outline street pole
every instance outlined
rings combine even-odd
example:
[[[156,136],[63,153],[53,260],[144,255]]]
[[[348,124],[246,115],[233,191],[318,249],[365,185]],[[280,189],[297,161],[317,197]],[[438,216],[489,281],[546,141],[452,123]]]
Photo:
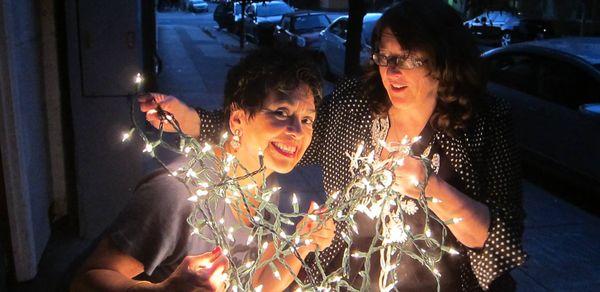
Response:
[[[240,36],[239,38],[240,42],[239,44],[240,50],[243,50],[245,45],[245,19],[246,1],[248,0],[242,0],[241,3],[241,26],[239,32],[240,32]],[[235,13],[235,4],[234,6],[234,15]]]

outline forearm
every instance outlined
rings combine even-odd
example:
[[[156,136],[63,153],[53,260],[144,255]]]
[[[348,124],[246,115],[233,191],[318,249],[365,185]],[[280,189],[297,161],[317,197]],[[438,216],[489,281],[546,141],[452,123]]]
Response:
[[[92,269],[94,270],[89,270],[79,275],[73,282],[70,291],[92,291],[115,292],[131,292],[154,291],[160,291],[160,284],[156,284],[144,281],[139,281],[131,279],[115,271],[104,269]]]
[[[279,274],[279,278],[275,276],[275,274],[270,267],[266,265],[257,270],[253,279],[253,286],[256,287],[262,284],[263,288],[263,291],[282,291],[288,287],[294,280],[294,279],[298,274],[303,263],[297,258],[295,254],[290,254],[284,258],[285,264],[277,260],[273,261],[274,264]],[[271,243],[261,258],[260,263],[262,263],[272,258],[275,253],[275,249],[272,243]],[[302,246],[297,249],[303,261],[310,252],[309,248],[306,246]]]
[[[456,218],[460,218],[461,222],[447,226],[459,242],[470,248],[482,248],[488,237],[490,222],[490,212],[486,205],[471,198],[435,176],[433,176],[429,181],[426,193],[442,201],[438,203],[429,203],[428,206],[441,220],[446,221]]]

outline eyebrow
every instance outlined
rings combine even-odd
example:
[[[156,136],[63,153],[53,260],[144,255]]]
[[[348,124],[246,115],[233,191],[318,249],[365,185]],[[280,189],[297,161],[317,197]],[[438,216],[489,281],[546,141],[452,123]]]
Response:
[[[292,106],[293,104],[290,100],[289,96],[276,96],[275,101],[274,99],[273,105],[279,106],[283,105]],[[316,109],[312,108],[314,109],[308,109],[307,112],[316,114]]]

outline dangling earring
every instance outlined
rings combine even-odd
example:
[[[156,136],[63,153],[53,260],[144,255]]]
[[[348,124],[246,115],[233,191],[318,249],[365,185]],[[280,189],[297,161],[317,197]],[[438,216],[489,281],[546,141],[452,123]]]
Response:
[[[235,150],[239,149],[240,145],[241,147],[240,141],[241,131],[238,129],[234,131],[234,136],[233,134],[232,139],[230,143],[230,146]]]

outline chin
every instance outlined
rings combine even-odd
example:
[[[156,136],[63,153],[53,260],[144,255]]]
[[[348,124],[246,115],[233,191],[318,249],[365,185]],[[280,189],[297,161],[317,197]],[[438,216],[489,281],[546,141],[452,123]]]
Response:
[[[298,161],[296,161],[292,163],[292,161],[284,161],[272,159],[273,158],[270,159],[266,157],[265,162],[265,166],[274,172],[284,174],[286,174],[292,171],[296,165],[297,165]]]

